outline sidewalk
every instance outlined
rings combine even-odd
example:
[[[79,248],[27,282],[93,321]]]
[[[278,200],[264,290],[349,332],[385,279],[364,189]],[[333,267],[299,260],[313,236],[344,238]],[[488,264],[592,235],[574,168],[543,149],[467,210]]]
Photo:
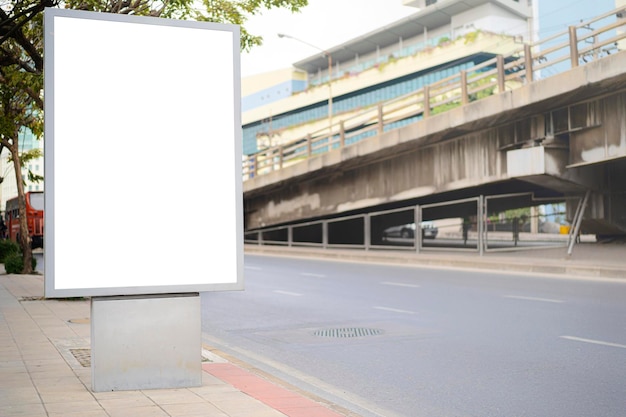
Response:
[[[2,274],[0,278],[0,417],[166,417],[335,417],[355,415],[314,398],[310,398],[294,389],[284,388],[279,383],[208,352],[209,347],[204,346],[203,356],[209,356],[210,361],[203,361],[203,386],[193,388],[103,392],[91,392],[89,301],[84,299],[43,300],[43,275],[10,275]]]
[[[388,263],[429,267],[438,267],[548,274],[572,278],[578,277],[593,278],[626,278],[626,243],[593,243],[581,243],[574,246],[571,256],[568,256],[566,246],[559,246],[536,248],[521,248],[511,251],[497,251],[485,252],[482,257],[474,250],[427,249],[418,253],[413,249],[369,249],[325,249],[318,247],[297,247],[245,244],[245,254],[254,254],[280,256],[311,257],[330,260],[361,262]]]

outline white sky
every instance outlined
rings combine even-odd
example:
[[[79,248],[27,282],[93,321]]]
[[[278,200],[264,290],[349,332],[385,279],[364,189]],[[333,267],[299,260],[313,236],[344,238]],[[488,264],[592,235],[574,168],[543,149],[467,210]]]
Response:
[[[241,53],[241,72],[243,77],[264,72],[290,67],[293,63],[316,54],[318,50],[291,39],[278,37],[278,33],[283,33],[302,40],[323,49],[332,47],[419,11],[415,7],[402,6],[402,0],[309,0],[309,5],[303,8],[301,12],[293,14],[285,10],[273,10],[251,17],[244,26],[250,33],[264,37],[263,45],[255,48],[249,53]]]

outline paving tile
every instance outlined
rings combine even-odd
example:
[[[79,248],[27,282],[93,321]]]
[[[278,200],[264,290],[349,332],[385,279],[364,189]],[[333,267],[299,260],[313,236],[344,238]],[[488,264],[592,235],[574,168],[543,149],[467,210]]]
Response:
[[[20,367],[25,369],[25,365],[22,360],[22,358],[17,349],[13,351],[6,351],[4,352],[0,350],[0,369],[5,368],[9,368]]]
[[[50,413],[60,413],[64,412],[69,413],[75,413],[81,411],[89,412],[94,411],[99,411],[103,410],[99,403],[92,398],[91,400],[68,402],[69,401],[57,402],[44,402],[46,410]]]
[[[50,344],[46,337],[46,341],[38,342],[35,341],[31,343],[27,342],[27,346],[23,345],[19,346],[22,357],[27,361],[41,359],[45,359],[54,356],[58,356],[59,354],[58,350],[54,346]]]
[[[56,366],[60,366],[67,367],[67,363],[63,359],[61,356],[55,355],[57,356],[49,358],[43,359],[37,359],[29,360],[26,365],[30,370],[35,368],[40,369],[47,367]]]
[[[75,391],[79,390],[84,392],[85,386],[74,376],[60,376],[53,373],[51,377],[49,373],[36,373],[38,374],[31,374],[33,383],[37,388],[41,392]]]
[[[205,371],[206,372],[202,372],[202,384],[203,386],[212,385],[225,385],[224,381],[212,375]]]
[[[170,417],[165,411],[155,404],[154,406],[140,407],[121,409],[108,410],[109,417]]]
[[[109,417],[109,415],[106,411],[102,410],[95,410],[87,411],[81,410],[83,411],[70,412],[64,411],[56,412],[52,413],[52,412],[47,415],[49,417]]]
[[[210,402],[230,415],[231,412],[238,411],[249,411],[251,416],[255,410],[263,410],[270,407],[257,399],[240,392],[236,395],[232,395],[214,399]]]
[[[148,398],[143,391],[139,390],[128,390],[124,391],[108,391],[92,392],[92,395],[98,400],[121,399],[144,398]]]
[[[144,395],[135,395],[131,396],[123,396],[104,398],[106,397],[101,397],[97,398],[98,401],[103,408],[108,411],[128,408],[147,407],[154,406],[155,404],[152,400],[148,398]]]
[[[44,366],[30,366],[27,361],[27,367],[29,372],[35,378],[51,378],[56,376],[67,377],[71,377],[75,375],[66,363],[51,364]]]
[[[143,393],[157,404],[178,404],[198,403],[206,401],[202,397],[187,389],[156,389],[154,390],[144,390]]]
[[[48,414],[41,403],[33,403],[11,404],[6,404],[0,403],[0,416],[5,417],[48,417]]]
[[[11,388],[28,387],[32,387],[32,381],[29,374],[25,371],[20,370],[22,369],[18,369],[14,371],[3,370],[5,371],[0,372],[0,388],[7,389]]]
[[[228,390],[210,391],[202,392],[198,394],[204,399],[213,403],[236,402],[239,398],[244,397],[249,397],[248,395],[232,387]]]
[[[25,387],[4,389],[0,390],[0,404],[10,405],[21,404],[37,404],[41,403],[40,398],[37,391],[34,387],[30,386],[31,387]]]
[[[96,399],[90,393],[83,389],[81,390],[66,391],[44,392],[40,392],[41,399],[46,405],[50,404],[61,403],[97,403]]]
[[[165,404],[161,406],[170,416],[175,417],[230,417],[214,405],[207,402],[200,402],[202,403],[180,404]]]
[[[219,397],[223,393],[237,393],[241,392],[229,384],[225,384],[222,380],[221,385],[217,385],[197,387],[189,388],[190,391],[206,399],[210,398]]]

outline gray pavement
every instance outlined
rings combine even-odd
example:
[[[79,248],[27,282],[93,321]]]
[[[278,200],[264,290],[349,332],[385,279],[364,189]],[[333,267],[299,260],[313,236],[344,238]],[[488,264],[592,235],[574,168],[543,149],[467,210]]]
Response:
[[[57,417],[177,416],[244,417],[321,417],[356,416],[348,411],[303,392],[232,358],[222,355],[209,346],[203,346],[202,353],[207,359],[203,363],[203,386],[186,388],[106,392],[91,391],[89,299],[43,299],[44,275],[10,275],[0,273],[0,416]],[[570,257],[565,247],[530,249],[511,252],[490,252],[480,256],[476,252],[364,250],[245,245],[246,254],[266,254],[283,256],[314,257],[346,261],[395,263],[409,265],[552,274],[556,276],[598,279],[626,279],[626,244],[583,243],[576,246]]]

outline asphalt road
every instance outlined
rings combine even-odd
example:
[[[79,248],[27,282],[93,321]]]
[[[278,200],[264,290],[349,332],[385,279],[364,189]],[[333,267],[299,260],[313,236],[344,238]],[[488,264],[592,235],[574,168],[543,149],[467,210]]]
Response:
[[[623,282],[573,280],[544,277],[397,266],[364,264],[247,255],[245,261],[245,291],[203,293],[203,330],[205,342],[308,391],[365,416],[439,417],[444,416],[623,417],[626,413],[626,286]]]

